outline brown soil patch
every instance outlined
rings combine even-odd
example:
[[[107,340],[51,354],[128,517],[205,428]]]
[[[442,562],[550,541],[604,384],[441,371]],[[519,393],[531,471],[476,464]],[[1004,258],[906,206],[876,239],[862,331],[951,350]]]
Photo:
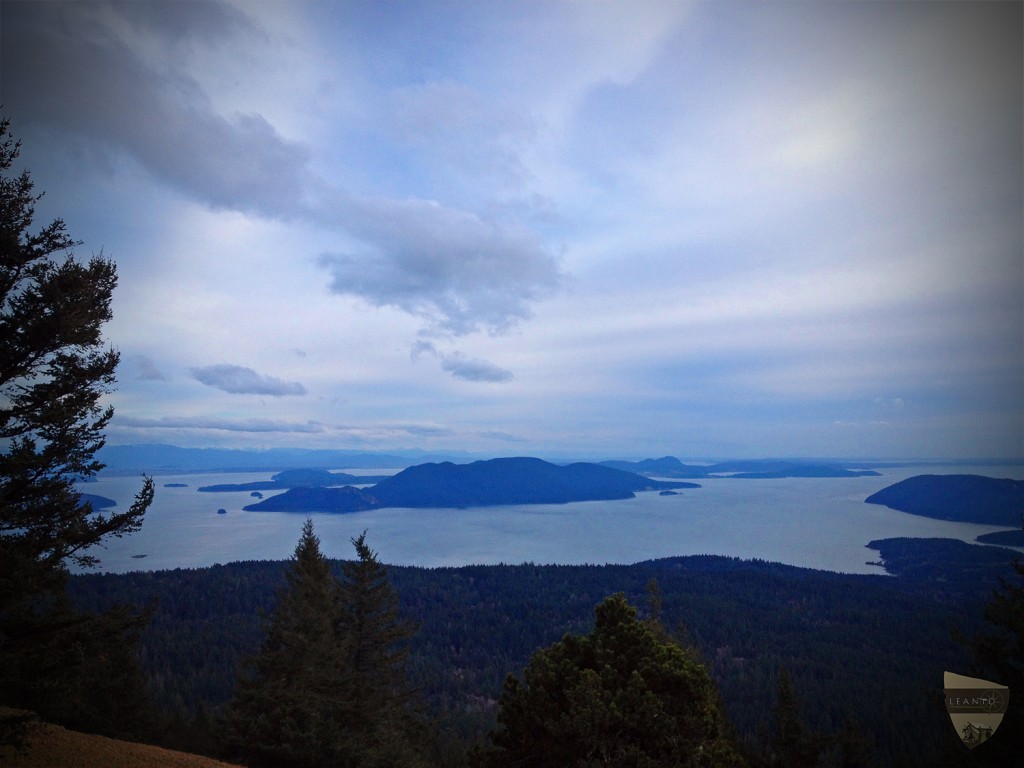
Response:
[[[105,737],[70,731],[61,727],[40,722],[30,724],[25,746],[20,752],[8,746],[0,746],[0,766],[7,768],[238,768],[210,758],[170,750],[154,746],[121,741]]]

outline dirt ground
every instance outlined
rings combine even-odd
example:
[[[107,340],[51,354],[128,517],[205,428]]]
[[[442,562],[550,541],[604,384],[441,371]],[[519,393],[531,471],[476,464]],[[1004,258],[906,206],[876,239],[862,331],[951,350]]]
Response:
[[[237,768],[226,763],[200,756],[177,752],[153,746],[122,741],[70,731],[58,726],[38,722],[31,725],[25,747],[20,751],[0,745],[0,766],[7,768]]]

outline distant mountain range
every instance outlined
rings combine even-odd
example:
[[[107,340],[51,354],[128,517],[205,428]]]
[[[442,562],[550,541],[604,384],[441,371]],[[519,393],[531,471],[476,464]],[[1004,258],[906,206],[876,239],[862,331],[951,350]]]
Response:
[[[290,469],[320,469],[329,470],[379,468],[397,469],[430,462],[439,463],[448,461],[461,464],[487,457],[467,452],[452,451],[443,453],[406,449],[378,453],[352,450],[286,448],[247,450],[211,448],[186,448],[173,445],[148,443],[133,445],[106,445],[97,452],[97,459],[106,465],[105,474],[176,474],[188,472],[277,472]],[[851,460],[832,458],[733,460],[704,464],[685,464],[675,457],[637,461],[601,461],[596,463],[639,474],[694,479],[718,475],[727,475],[738,478],[789,477],[841,477],[853,474],[873,474],[865,470],[913,465],[990,465],[1022,464],[1021,458],[946,462],[917,460],[913,461]],[[574,458],[547,458],[555,464],[569,464]]]
[[[637,491],[698,488],[694,483],[652,480],[637,474],[591,463],[576,463],[561,467],[534,457],[495,459],[468,464],[428,463],[410,467],[363,490],[350,487],[296,488],[244,508],[249,511],[348,512],[387,507],[440,508],[524,504],[545,504],[632,498]]]
[[[969,474],[948,475],[918,475],[891,485],[868,497],[866,503],[883,505],[896,510],[940,520],[996,525],[1019,528],[1024,522],[1024,480],[1001,479]]]
[[[408,451],[389,453],[371,453],[357,451],[279,448],[258,451],[208,448],[187,448],[163,444],[143,444],[139,445],[108,445],[97,451],[97,459],[106,465],[107,474],[128,473],[164,474],[186,472],[255,472],[259,471],[274,472],[287,469],[398,468],[426,461],[465,460],[465,456]]]
[[[708,465],[687,465],[671,455],[657,459],[647,459],[639,462],[617,461],[602,461],[601,465],[639,474],[678,478],[696,479],[725,476],[735,479],[773,479],[793,477],[803,477],[812,478],[878,476],[878,472],[871,470],[850,470],[835,464],[831,464],[782,460],[744,460],[721,462]]]

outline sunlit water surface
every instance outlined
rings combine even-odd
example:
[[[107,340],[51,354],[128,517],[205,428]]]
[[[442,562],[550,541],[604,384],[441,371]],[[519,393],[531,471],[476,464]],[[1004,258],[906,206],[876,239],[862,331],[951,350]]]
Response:
[[[880,573],[876,552],[864,547],[872,539],[896,537],[942,537],[972,541],[979,535],[1005,528],[938,521],[863,503],[866,496],[912,475],[965,473],[1024,479],[1024,466],[986,467],[923,466],[883,469],[878,477],[746,480],[724,478],[701,480],[699,489],[683,489],[674,497],[646,491],[629,500],[453,509],[384,509],[346,514],[311,514],[323,553],[332,558],[352,557],[351,538],[366,530],[368,542],[385,564],[435,566],[534,562],[540,564],[624,564],[670,556],[710,554],[762,559],[805,567],[851,573]],[[94,551],[102,560],[99,570],[114,572],[200,567],[242,560],[281,560],[291,556],[306,516],[300,513],[246,512],[241,508],[256,501],[249,492],[199,493],[198,486],[268,480],[272,473],[157,475],[156,497],[139,532]],[[116,500],[120,510],[128,505],[142,483],[138,477],[102,477],[81,490]],[[169,483],[182,483],[188,487],[164,487]]]

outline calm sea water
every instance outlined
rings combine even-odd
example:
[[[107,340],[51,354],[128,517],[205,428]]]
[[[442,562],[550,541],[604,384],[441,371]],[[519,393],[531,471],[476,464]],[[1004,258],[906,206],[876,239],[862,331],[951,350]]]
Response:
[[[534,562],[540,564],[625,564],[668,556],[710,554],[754,558],[812,568],[851,573],[882,573],[880,567],[867,564],[878,555],[864,546],[872,539],[895,537],[942,537],[972,541],[979,535],[1003,528],[938,521],[863,503],[866,496],[912,475],[967,473],[1024,479],[1024,467],[920,467],[884,469],[879,477],[748,480],[718,479],[702,480],[700,489],[683,489],[674,497],[647,491],[630,500],[455,509],[385,509],[349,514],[312,514],[323,552],[334,559],[354,556],[350,539],[367,530],[367,540],[383,562],[398,565],[437,566]],[[305,514],[242,511],[242,507],[255,501],[248,492],[199,493],[198,486],[269,479],[271,472],[156,476],[157,494],[140,531],[94,551],[101,559],[100,571],[118,572],[200,567],[242,560],[281,560],[290,557],[301,532]],[[102,477],[82,490],[114,499],[125,509],[140,486],[140,478]],[[163,487],[169,483],[182,483],[188,487]]]

